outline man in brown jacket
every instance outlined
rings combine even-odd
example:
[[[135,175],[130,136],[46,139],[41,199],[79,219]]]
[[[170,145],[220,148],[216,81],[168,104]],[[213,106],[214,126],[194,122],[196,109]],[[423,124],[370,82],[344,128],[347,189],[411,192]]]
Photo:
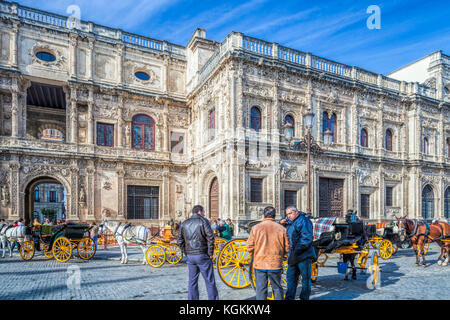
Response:
[[[276,212],[275,207],[269,206],[264,209],[264,220],[260,223],[252,227],[247,243],[247,250],[253,258],[253,265],[255,277],[256,291],[256,300],[266,300],[268,292],[268,280],[270,280],[275,300],[282,300],[284,293],[281,284],[282,264],[285,256],[289,251],[289,241],[286,230],[283,226],[274,221]]]

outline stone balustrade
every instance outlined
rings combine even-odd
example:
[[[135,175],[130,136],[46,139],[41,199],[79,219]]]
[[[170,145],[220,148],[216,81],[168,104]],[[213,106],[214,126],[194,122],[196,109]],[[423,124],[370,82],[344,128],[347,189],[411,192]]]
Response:
[[[430,98],[437,99],[436,90],[421,84],[407,83],[403,86],[401,81],[354,66],[353,67],[307,53],[282,46],[276,43],[268,42],[241,34],[242,33],[231,32],[226,38],[220,47],[205,64],[201,70],[197,85],[200,85],[210,74],[217,65],[224,54],[226,50],[242,49],[247,52],[281,61],[304,66],[330,74],[337,75],[341,77],[358,81],[363,83],[380,87],[386,89],[405,94],[418,94]],[[224,45],[230,43],[234,43],[239,42],[238,47],[234,46]],[[442,55],[444,59],[449,59],[449,56]]]
[[[169,54],[173,54],[185,59],[185,50],[184,46],[174,44],[159,40],[122,31],[123,30],[106,27],[91,22],[81,21],[74,22],[76,20],[60,15],[47,12],[13,3],[0,1],[0,17],[3,17],[39,25],[49,28],[54,28],[68,32],[72,30],[78,30],[79,32],[89,34],[108,42],[121,43],[127,46],[136,47],[141,50],[146,51],[155,51]]]

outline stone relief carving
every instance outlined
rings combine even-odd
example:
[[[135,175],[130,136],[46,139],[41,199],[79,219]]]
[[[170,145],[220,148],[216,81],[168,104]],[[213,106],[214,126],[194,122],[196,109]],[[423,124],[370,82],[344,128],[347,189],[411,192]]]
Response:
[[[379,181],[378,177],[372,175],[368,172],[364,170],[359,170],[358,177],[359,184],[362,186],[376,187],[379,185]]]
[[[289,164],[288,162],[283,161],[280,167],[280,175],[281,179],[286,180],[296,180],[305,181],[306,174],[305,169],[303,166],[301,167],[297,165],[293,164]]]
[[[3,207],[5,207],[9,204],[10,198],[9,193],[9,189],[7,184],[1,186],[1,203]]]

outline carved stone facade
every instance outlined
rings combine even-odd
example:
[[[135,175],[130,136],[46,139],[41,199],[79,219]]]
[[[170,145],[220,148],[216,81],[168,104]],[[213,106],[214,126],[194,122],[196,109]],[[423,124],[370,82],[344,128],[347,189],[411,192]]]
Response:
[[[279,213],[285,206],[285,191],[295,194],[295,204],[301,209],[306,208],[306,154],[289,149],[281,128],[287,114],[294,119],[295,140],[306,135],[302,115],[309,106],[315,114],[312,135],[324,151],[312,157],[312,211],[315,216],[320,210],[320,184],[323,179],[339,179],[344,182],[340,202],[345,210],[351,208],[361,210],[361,194],[369,195],[369,219],[387,219],[402,215],[420,218],[422,214],[421,192],[428,183],[434,189],[434,217],[444,216],[445,191],[450,185],[450,161],[447,143],[450,139],[450,106],[447,98],[434,98],[425,85],[395,80],[355,68],[349,67],[233,32],[221,43],[206,39],[204,30],[197,29],[186,47],[126,33],[81,21],[78,32],[62,26],[34,20],[14,3],[1,7],[0,34],[1,43],[0,68],[0,177],[1,197],[0,216],[12,220],[29,216],[30,209],[26,202],[30,186],[42,179],[56,180],[66,188],[66,219],[92,221],[107,217],[124,221],[129,218],[128,186],[158,186],[158,218],[132,221],[149,225],[187,218],[193,205],[201,204],[210,212],[210,187],[216,177],[219,184],[219,216],[237,222],[260,218],[261,209],[268,204],[274,205]],[[133,117],[141,114],[151,117],[154,122],[154,150],[133,149]],[[43,98],[58,100],[55,93],[35,97],[32,90],[42,90],[46,86],[64,94],[64,108],[29,104]],[[323,144],[323,113],[336,116],[336,142],[329,146]],[[100,146],[98,124],[113,125],[113,146]],[[252,179],[262,179],[262,202],[250,202]],[[255,106],[261,111],[261,127],[259,131],[250,130],[250,109]],[[42,140],[42,130],[57,129],[64,137],[63,141]],[[385,149],[385,134],[388,129],[392,132],[392,151]],[[360,133],[363,128],[368,132],[368,147],[360,146]],[[48,52],[55,61],[42,61],[37,56],[37,52]],[[174,136],[182,138],[182,153],[173,148]],[[386,205],[386,187],[392,188],[392,204]],[[253,42],[269,49],[259,52],[247,43]],[[326,71],[317,64],[319,60],[334,66]],[[429,140],[428,152],[423,152],[423,137]],[[136,77],[139,72],[146,74],[148,79]]]

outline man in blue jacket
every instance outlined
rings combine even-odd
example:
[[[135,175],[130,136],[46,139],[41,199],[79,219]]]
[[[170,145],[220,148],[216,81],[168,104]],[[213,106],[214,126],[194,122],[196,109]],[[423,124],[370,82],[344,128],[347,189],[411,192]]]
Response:
[[[313,236],[313,228],[312,223],[309,218],[306,217],[306,213],[298,211],[296,207],[292,206],[286,207],[286,219],[281,220],[280,223],[287,225],[286,226],[290,244],[290,250],[288,256],[287,285],[286,300],[294,300],[295,298],[299,275],[301,275],[302,289],[300,295],[300,300],[309,300],[311,289],[311,278],[312,260],[316,257],[314,247],[312,246]]]

